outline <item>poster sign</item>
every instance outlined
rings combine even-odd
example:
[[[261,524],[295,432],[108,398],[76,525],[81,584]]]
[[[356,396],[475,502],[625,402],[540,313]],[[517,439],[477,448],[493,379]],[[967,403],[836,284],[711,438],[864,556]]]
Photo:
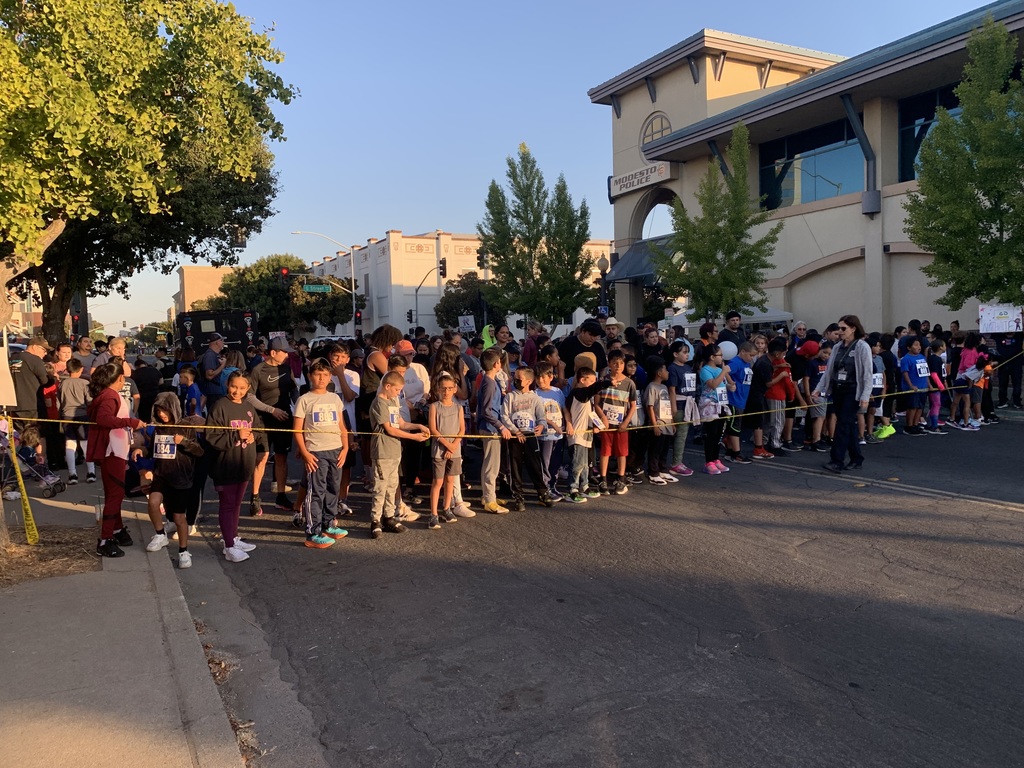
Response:
[[[979,328],[982,333],[1008,333],[1024,331],[1024,308],[1011,305],[979,305]]]
[[[470,334],[475,332],[475,319],[473,315],[466,316],[459,316],[459,332],[462,334]]]

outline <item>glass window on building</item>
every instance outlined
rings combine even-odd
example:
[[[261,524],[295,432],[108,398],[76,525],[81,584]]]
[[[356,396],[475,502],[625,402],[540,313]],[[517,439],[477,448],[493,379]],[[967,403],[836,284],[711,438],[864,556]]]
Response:
[[[865,166],[863,154],[849,121],[844,119],[760,145],[760,194],[765,197],[764,207],[770,210],[865,191]]]
[[[645,122],[642,129],[640,144],[642,146],[671,133],[671,126],[667,117],[662,113],[658,112],[651,115]]]
[[[958,100],[954,92],[955,85],[948,85],[941,88],[899,100],[899,182],[916,180],[916,162],[922,143],[937,121],[936,113],[938,107],[943,107],[954,117],[958,117],[961,111]]]

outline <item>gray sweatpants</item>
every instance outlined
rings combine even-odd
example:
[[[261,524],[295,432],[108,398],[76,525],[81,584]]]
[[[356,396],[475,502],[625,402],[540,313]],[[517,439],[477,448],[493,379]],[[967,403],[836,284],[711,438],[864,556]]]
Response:
[[[768,412],[764,417],[765,444],[770,447],[777,447],[781,445],[785,416],[785,410],[786,401],[767,399]]]
[[[501,463],[501,440],[494,437],[483,437],[483,458],[481,472],[482,499],[485,505],[496,501],[496,485]]]
[[[373,523],[379,523],[382,518],[392,519],[396,513],[396,497],[399,480],[399,471],[401,459],[385,459],[375,458],[373,462],[374,484],[371,506],[371,519]]]

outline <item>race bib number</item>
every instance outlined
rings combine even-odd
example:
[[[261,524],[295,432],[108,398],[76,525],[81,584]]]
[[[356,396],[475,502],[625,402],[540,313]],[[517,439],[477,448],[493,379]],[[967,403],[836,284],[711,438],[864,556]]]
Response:
[[[400,411],[400,407],[395,406],[391,406],[388,408],[389,416],[389,422],[392,427],[396,428],[400,428],[401,420]]]
[[[673,415],[671,405],[667,398],[660,398],[658,404],[657,415],[658,421],[671,422]]]
[[[918,376],[927,378],[929,375],[929,369],[926,361],[922,360],[919,360],[915,362],[916,367],[916,371]]]
[[[872,376],[872,387],[876,389],[881,389],[884,384],[884,373],[874,373]]]
[[[847,374],[845,370],[840,370],[837,374],[837,382],[845,382],[847,378]]]
[[[535,422],[532,413],[525,411],[518,411],[512,414],[512,422],[520,432],[527,433],[533,433],[535,426]]]
[[[603,429],[604,426],[603,423],[596,413],[590,413],[590,420],[591,426],[595,429]]]
[[[750,386],[752,382],[752,369],[748,368],[744,368],[743,382],[743,386]]]
[[[338,419],[338,415],[335,409],[328,407],[314,409],[311,414],[313,425],[326,426],[337,425]]]
[[[684,381],[685,387],[687,391],[692,392],[696,390],[697,386],[697,377],[696,373],[685,373],[684,376]]]
[[[549,426],[555,426],[561,429],[563,421],[561,408],[556,401],[545,401],[545,416]]]
[[[726,386],[722,385],[716,388],[717,399],[720,404],[728,405],[728,394]]]
[[[624,419],[625,407],[621,405],[608,403],[603,408],[605,414],[610,425],[615,426],[621,425]]]
[[[173,435],[154,435],[153,456],[155,460],[174,460],[176,456],[177,445],[175,444]]]

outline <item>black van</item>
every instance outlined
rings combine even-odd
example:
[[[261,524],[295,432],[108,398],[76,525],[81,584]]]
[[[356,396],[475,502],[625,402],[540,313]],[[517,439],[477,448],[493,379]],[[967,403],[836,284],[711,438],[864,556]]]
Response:
[[[244,353],[248,345],[259,343],[258,313],[250,310],[205,310],[187,312],[177,315],[176,322],[179,344],[183,349],[191,347],[199,357],[204,352],[208,337],[212,333],[218,333],[225,338],[228,348],[238,350]]]

